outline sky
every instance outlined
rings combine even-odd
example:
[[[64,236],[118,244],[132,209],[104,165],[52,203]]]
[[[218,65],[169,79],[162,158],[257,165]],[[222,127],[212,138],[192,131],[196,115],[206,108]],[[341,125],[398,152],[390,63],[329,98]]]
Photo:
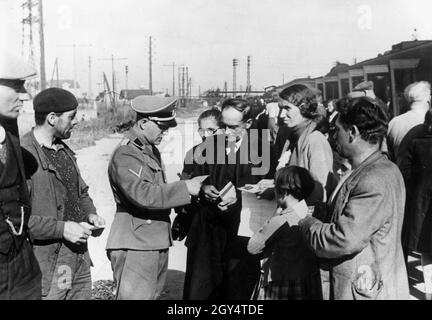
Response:
[[[55,58],[59,59],[59,78],[73,79],[73,52],[71,44],[76,43],[77,78],[85,92],[88,87],[88,57],[92,56],[92,89],[96,92],[104,71],[111,78],[111,62],[103,59],[114,57],[128,59],[115,61],[115,69],[120,88],[125,86],[125,65],[129,67],[129,88],[148,87],[149,79],[148,44],[150,35],[153,40],[153,90],[172,93],[172,67],[163,66],[174,62],[188,67],[192,83],[192,94],[197,94],[211,88],[223,88],[224,82],[232,89],[232,58],[238,59],[237,80],[237,89],[246,85],[247,56],[251,56],[251,81],[253,89],[260,90],[267,86],[281,84],[295,78],[309,76],[315,77],[326,74],[336,61],[352,64],[355,58],[359,61],[371,58],[390,49],[393,44],[410,40],[416,27],[419,40],[432,39],[432,1],[426,0],[213,0],[43,0],[47,79],[51,80]],[[22,18],[21,0],[0,0],[0,46],[21,53],[22,29],[20,22]]]

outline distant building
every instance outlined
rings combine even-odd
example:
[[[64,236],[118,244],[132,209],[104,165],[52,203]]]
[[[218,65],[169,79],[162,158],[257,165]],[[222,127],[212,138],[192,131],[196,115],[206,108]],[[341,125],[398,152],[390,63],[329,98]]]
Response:
[[[407,85],[413,82],[422,80],[432,82],[432,40],[417,41],[406,41],[393,45],[391,50],[370,59],[351,65],[342,63],[338,63],[324,76],[313,78],[300,78],[278,87],[275,89],[279,92],[288,86],[297,83],[302,83],[319,89],[323,94],[323,99],[326,100],[341,98],[351,91],[357,84],[363,81],[374,81],[374,90],[377,96],[384,101],[390,104],[392,108],[393,115],[397,115],[404,111],[404,107],[403,92]]]
[[[146,89],[126,89],[120,91],[120,95],[119,98],[122,99],[128,100],[132,100],[137,97],[143,95],[151,95],[151,94],[150,90]]]
[[[69,91],[75,95],[77,97],[81,97],[82,95],[81,89],[80,85],[78,81],[76,83],[76,87],[74,90],[74,80],[70,80],[64,79],[66,80],[51,80],[48,84],[49,87],[56,87],[61,88],[65,90]]]

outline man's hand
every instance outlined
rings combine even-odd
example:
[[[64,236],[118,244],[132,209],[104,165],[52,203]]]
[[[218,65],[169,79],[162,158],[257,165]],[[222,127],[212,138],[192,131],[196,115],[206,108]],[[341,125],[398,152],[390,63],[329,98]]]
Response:
[[[237,197],[230,197],[223,201],[218,204],[217,207],[223,212],[227,211],[229,207],[237,202]]]
[[[191,196],[196,196],[198,195],[201,188],[201,184],[199,181],[192,179],[188,179],[190,180],[183,180],[186,184],[188,191]]]
[[[258,199],[273,200],[275,197],[275,187],[274,180],[272,179],[262,179],[262,180],[258,182],[258,188],[261,190],[256,194]]]
[[[219,197],[219,191],[212,185],[205,185],[201,188],[204,194],[205,198],[205,199],[211,202],[216,202]]]
[[[70,221],[66,221],[68,222],[65,222],[63,235],[64,239],[70,242],[75,244],[78,243],[86,243],[88,238],[92,234],[90,230],[82,226],[78,223]]]
[[[98,228],[104,227],[106,223],[104,218],[96,214],[90,214],[88,217],[88,222]]]
[[[257,198],[260,199],[269,200],[273,200],[275,197],[275,189],[273,188],[268,188],[263,190],[262,190],[257,193],[256,194]]]

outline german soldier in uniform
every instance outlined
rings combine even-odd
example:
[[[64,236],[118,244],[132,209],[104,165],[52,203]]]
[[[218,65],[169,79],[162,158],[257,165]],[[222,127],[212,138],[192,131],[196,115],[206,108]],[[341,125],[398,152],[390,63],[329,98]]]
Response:
[[[109,165],[108,171],[110,183],[117,206],[117,211],[109,235],[106,248],[113,269],[117,292],[116,299],[156,299],[161,292],[165,282],[168,263],[168,249],[172,244],[172,239],[169,214],[172,208],[189,204],[192,195],[198,195],[201,185],[197,180],[184,180],[167,184],[160,155],[156,147],[170,127],[176,127],[175,114],[176,98],[166,98],[150,96],[139,96],[132,101],[132,109],[137,112],[137,119],[131,130],[126,134],[126,138],[114,152]]]
[[[29,239],[29,234],[27,225],[30,215],[29,196],[27,187],[21,148],[20,147],[18,137],[5,130],[5,123],[15,122],[23,105],[23,100],[28,99],[24,86],[25,80],[37,75],[35,70],[24,62],[14,56],[3,54],[0,57],[0,195],[0,300],[14,300],[41,299],[41,275],[38,263],[34,255]]]

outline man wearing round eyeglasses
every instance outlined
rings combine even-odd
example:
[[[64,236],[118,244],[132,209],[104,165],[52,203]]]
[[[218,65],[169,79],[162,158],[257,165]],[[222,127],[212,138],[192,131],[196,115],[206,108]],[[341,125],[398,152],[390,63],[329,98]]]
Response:
[[[28,300],[41,298],[41,274],[39,266],[34,254],[29,240],[28,223],[30,215],[30,203],[22,155],[18,137],[11,133],[7,124],[14,124],[23,105],[23,101],[29,99],[23,84],[26,80],[36,76],[36,71],[25,62],[13,55],[1,53],[0,58],[0,300]]]
[[[175,117],[176,98],[167,98],[151,96],[139,96],[132,101],[131,107],[137,114],[136,122],[123,140],[114,152],[109,165],[108,171],[110,183],[117,206],[117,211],[108,237],[106,249],[113,269],[116,288],[116,298],[131,300],[149,300],[156,299],[162,291],[166,277],[168,262],[168,249],[172,244],[170,217],[171,208],[182,206],[189,204],[192,196],[197,196],[202,184],[194,179],[167,183],[160,154],[156,146],[160,144],[168,129],[177,125]]]

